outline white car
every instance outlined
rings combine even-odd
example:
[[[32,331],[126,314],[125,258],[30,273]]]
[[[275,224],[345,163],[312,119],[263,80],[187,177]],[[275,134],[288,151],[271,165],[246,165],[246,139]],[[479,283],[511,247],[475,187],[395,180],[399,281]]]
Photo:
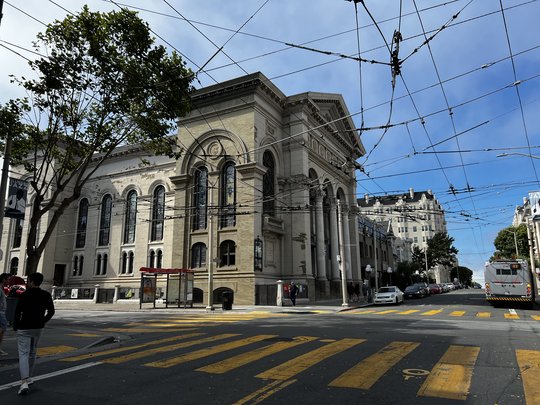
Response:
[[[374,300],[374,304],[395,304],[397,305],[404,302],[404,295],[402,291],[396,286],[387,286],[385,287],[381,287],[375,294]]]

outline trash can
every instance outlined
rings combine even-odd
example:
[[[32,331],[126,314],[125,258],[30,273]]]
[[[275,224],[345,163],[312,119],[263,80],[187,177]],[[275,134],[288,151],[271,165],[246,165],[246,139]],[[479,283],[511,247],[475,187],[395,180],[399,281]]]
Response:
[[[15,316],[15,312],[19,297],[15,296],[9,296],[5,298],[7,302],[6,311],[6,318],[9,325],[12,325]]]
[[[222,293],[222,309],[225,310],[232,310],[233,298],[233,293],[228,291],[226,291]]]

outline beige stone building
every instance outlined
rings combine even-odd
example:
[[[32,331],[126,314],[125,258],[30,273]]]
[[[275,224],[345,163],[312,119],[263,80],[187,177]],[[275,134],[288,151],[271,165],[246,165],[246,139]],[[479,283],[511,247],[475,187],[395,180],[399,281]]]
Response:
[[[341,94],[309,93],[286,96],[260,72],[198,90],[193,96],[191,113],[179,121],[178,143],[183,155],[178,161],[165,157],[151,156],[136,146],[121,147],[101,166],[85,187],[83,195],[62,218],[41,260],[39,270],[44,273],[47,284],[78,290],[79,296],[92,297],[96,287],[100,290],[98,301],[136,297],[140,283],[140,267],[152,267],[192,269],[195,274],[194,300],[207,302],[210,288],[214,302],[219,302],[221,291],[234,293],[234,302],[242,304],[275,304],[278,279],[287,284],[294,281],[301,286],[300,298],[311,301],[341,296],[340,265],[345,269],[347,280],[361,281],[356,195],[355,162],[365,152]],[[24,276],[25,221],[5,219],[2,240],[3,259],[0,263],[3,271]],[[338,201],[342,212],[342,221],[338,221]]]

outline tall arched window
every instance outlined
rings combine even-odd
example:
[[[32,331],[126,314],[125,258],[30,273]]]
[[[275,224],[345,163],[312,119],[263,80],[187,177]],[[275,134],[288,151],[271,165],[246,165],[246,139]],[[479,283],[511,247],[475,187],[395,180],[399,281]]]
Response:
[[[132,251],[129,252],[128,269],[128,274],[132,274],[133,273],[134,263],[134,252]]]
[[[100,226],[99,233],[98,246],[105,246],[109,244],[110,240],[111,221],[112,209],[112,198],[110,194],[108,194],[103,197],[101,205]]]
[[[219,248],[220,260],[220,267],[229,266],[235,266],[235,250],[236,246],[234,241],[230,240],[226,240],[221,243]]]
[[[126,204],[125,218],[124,231],[124,243],[130,244],[135,242],[136,218],[137,212],[137,193],[135,190],[131,190],[127,195]]]
[[[127,252],[123,252],[122,255],[121,273],[122,274],[126,274],[127,272],[127,259],[128,257]],[[151,265],[150,267],[152,267]]]
[[[149,266],[150,268],[154,268],[155,262],[155,257],[156,255],[154,250],[151,250],[149,256]]]
[[[194,211],[195,209],[193,220],[193,230],[206,229],[207,223],[207,204],[208,182],[208,172],[205,167],[201,167],[196,171],[194,184],[193,197]]]
[[[221,228],[235,226],[236,214],[236,174],[234,162],[228,162],[224,167],[221,174],[221,181],[220,222]]]
[[[15,257],[13,257],[10,262],[10,274],[12,275],[16,275],[18,271],[19,262],[19,258]]]
[[[84,198],[79,202],[79,207],[77,225],[76,241],[75,246],[77,248],[83,248],[85,245],[87,225],[88,213],[88,205],[89,207],[88,199]]]
[[[107,273],[108,261],[108,254],[103,254],[103,258],[102,269],[102,275],[105,275]]]
[[[96,275],[100,275],[101,274],[102,262],[102,258],[101,254],[98,254],[96,260]]]
[[[205,244],[201,242],[197,242],[192,246],[191,257],[191,268],[195,268],[204,267],[206,266],[206,246]]]
[[[74,256],[73,261],[73,265],[72,274],[73,276],[77,276],[78,274],[78,266],[79,259],[78,261],[78,256]]]
[[[158,186],[154,191],[153,195],[152,214],[151,241],[157,241],[163,239],[164,216],[165,204],[165,188],[162,186]]]
[[[273,156],[270,151],[265,151],[263,155],[263,164],[266,169],[266,171],[263,177],[263,213],[273,216],[275,215],[275,164]]]
[[[156,268],[162,268],[162,264],[163,254],[161,249],[158,249],[156,253]]]

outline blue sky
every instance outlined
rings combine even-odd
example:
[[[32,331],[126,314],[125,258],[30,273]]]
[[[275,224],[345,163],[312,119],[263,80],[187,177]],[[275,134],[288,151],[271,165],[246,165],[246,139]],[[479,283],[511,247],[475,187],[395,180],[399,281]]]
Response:
[[[0,103],[23,94],[10,83],[9,74],[30,75],[25,59],[36,57],[28,51],[36,33],[43,30],[45,24],[80,10],[85,2],[93,10],[111,10],[125,4],[140,10],[140,17],[147,21],[160,42],[182,54],[194,71],[206,64],[196,88],[261,70],[287,95],[310,91],[342,94],[358,128],[368,128],[359,132],[369,156],[359,160],[367,174],[357,172],[358,196],[406,193],[410,186],[417,191],[431,189],[444,207],[449,231],[459,252],[459,264],[473,269],[476,279],[481,279],[483,264],[494,251],[493,240],[500,229],[510,225],[515,208],[530,191],[540,190],[540,160],[524,156],[496,157],[502,153],[521,153],[535,156],[540,155],[539,113],[540,63],[540,0],[405,0],[367,1],[357,4],[344,0],[266,0],[188,1],[172,0],[123,2],[63,0],[5,0],[0,31]],[[393,34],[397,30],[402,34],[398,56],[403,62],[393,90],[391,69],[389,65]],[[374,129],[390,122],[388,130]],[[378,63],[358,62],[359,51],[362,59]],[[212,58],[221,45],[224,49]]]

